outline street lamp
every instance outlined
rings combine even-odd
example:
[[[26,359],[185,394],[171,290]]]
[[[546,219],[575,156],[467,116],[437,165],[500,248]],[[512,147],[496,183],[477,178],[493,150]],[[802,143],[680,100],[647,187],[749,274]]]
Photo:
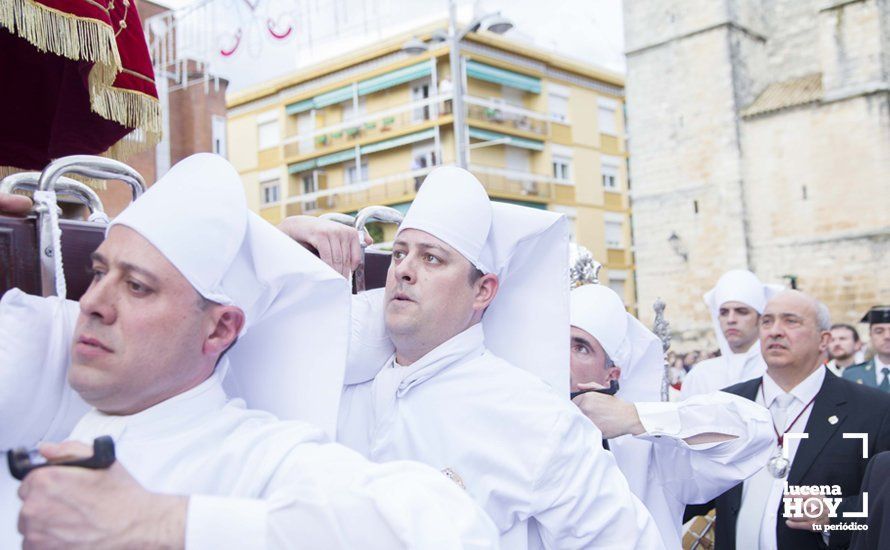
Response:
[[[497,12],[485,14],[475,18],[463,29],[457,30],[456,0],[449,0],[449,22],[447,36],[438,31],[432,35],[434,41],[447,41],[449,45],[449,60],[451,72],[452,88],[453,120],[456,163],[460,168],[468,168],[466,141],[466,130],[463,82],[459,49],[459,44],[468,33],[480,30],[485,30],[498,34],[502,34],[512,29],[514,25],[511,21]],[[428,51],[429,45],[414,37],[403,44],[402,50],[412,55],[418,55]]]
[[[668,242],[675,253],[682,258],[684,262],[688,262],[688,258],[689,254],[687,249],[676,232],[672,232],[668,238]]]

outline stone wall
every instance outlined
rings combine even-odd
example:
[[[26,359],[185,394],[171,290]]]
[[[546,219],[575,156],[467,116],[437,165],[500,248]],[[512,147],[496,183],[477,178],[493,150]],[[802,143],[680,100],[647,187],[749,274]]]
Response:
[[[877,274],[890,270],[890,224],[886,221],[890,200],[887,171],[890,162],[890,100],[888,96],[888,3],[877,0],[763,0],[675,1],[637,0],[624,3],[627,56],[627,114],[639,313],[644,323],[652,324],[651,302],[663,296],[679,350],[714,345],[702,296],[728,268],[750,268],[766,282],[781,283],[783,275],[796,275],[800,286],[828,303],[836,321],[855,321],[869,305],[890,301],[890,285]],[[771,84],[821,72],[824,91],[823,100],[746,118],[740,114]],[[668,239],[674,233],[679,239],[673,247]]]

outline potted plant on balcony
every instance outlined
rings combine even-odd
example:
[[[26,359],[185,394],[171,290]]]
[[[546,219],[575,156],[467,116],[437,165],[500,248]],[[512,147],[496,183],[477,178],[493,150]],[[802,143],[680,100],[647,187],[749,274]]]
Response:
[[[328,140],[328,136],[326,135],[321,135],[316,138],[316,143],[321,146],[323,146],[327,144]]]
[[[343,136],[343,132],[341,131],[336,131],[331,134],[331,138],[334,139],[338,139],[342,137]]]
[[[353,128],[348,128],[345,130],[346,136],[352,139],[356,138],[359,134],[360,130],[358,127],[351,127]]]
[[[389,116],[382,119],[382,126],[381,130],[389,130],[395,122],[395,117]]]
[[[364,123],[364,129],[367,130],[372,130],[376,128],[376,122],[372,121],[370,121]]]

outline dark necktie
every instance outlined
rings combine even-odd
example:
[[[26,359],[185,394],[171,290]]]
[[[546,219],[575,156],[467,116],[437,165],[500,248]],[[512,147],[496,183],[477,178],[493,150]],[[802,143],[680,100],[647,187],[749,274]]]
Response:
[[[890,375],[890,368],[886,367],[882,367],[881,371],[883,375],[883,379],[878,388],[885,392],[890,392]]]

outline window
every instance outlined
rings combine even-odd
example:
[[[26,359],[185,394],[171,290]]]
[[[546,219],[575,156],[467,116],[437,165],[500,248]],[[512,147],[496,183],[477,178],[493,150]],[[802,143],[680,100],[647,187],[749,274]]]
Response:
[[[435,166],[437,163],[436,153],[432,142],[423,142],[412,148],[412,160],[410,168],[412,172]],[[414,177],[415,187],[415,192],[419,189],[426,175],[417,175]]]
[[[617,129],[616,112],[619,104],[613,100],[607,100],[601,98],[598,102],[598,120],[600,134],[617,135]]]
[[[616,191],[620,189],[619,180],[620,182],[620,165],[621,161],[620,157],[604,156],[602,158],[602,182],[604,190],[609,190]]]
[[[346,167],[345,181],[346,185],[352,185],[364,181],[368,179],[368,162],[362,162],[359,170],[356,169],[356,165],[354,162]]]
[[[571,180],[571,158],[561,156],[553,155],[552,159],[553,177],[558,180],[569,181]]]
[[[258,117],[258,145],[259,151],[277,146],[279,143],[279,130],[277,118],[270,120],[262,120]]]
[[[279,202],[280,198],[280,186],[277,179],[272,181],[262,182],[260,186],[261,190],[261,201],[263,205],[270,205]]]
[[[308,195],[317,192],[317,181],[313,172],[301,174],[300,180],[301,178],[302,195]],[[313,210],[317,209],[317,201],[312,200],[303,202],[303,211]]]
[[[568,87],[556,85],[552,83],[548,85],[548,108],[551,118],[555,121],[564,123],[568,121],[569,89]]]
[[[412,149],[412,163],[410,169],[413,171],[431,167],[437,165],[436,155],[433,143],[424,143],[423,145],[417,146]]]
[[[299,138],[299,153],[304,153],[313,151],[315,142],[313,135],[315,128],[315,110],[297,114],[297,131]]]
[[[411,88],[411,98],[412,102],[422,102],[430,97],[430,80],[425,81],[413,84]],[[430,105],[428,104],[421,107],[415,108],[412,115],[412,121],[416,122],[430,119]]]
[[[623,226],[622,221],[606,220],[605,225],[605,241],[608,248],[623,248]]]
[[[211,123],[212,152],[224,157],[227,155],[226,136],[226,118],[223,116],[213,115]]]

